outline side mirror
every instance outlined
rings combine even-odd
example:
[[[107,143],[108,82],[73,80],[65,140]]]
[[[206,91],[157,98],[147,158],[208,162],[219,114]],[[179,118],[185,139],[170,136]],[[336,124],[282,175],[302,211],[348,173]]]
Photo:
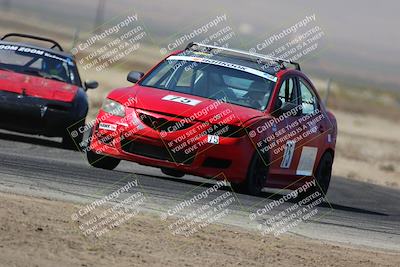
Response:
[[[97,81],[92,80],[88,80],[84,82],[84,85],[86,90],[89,89],[96,89],[98,86],[99,85]]]
[[[127,80],[130,82],[135,83],[141,79],[144,75],[144,73],[142,72],[132,71],[128,73]]]

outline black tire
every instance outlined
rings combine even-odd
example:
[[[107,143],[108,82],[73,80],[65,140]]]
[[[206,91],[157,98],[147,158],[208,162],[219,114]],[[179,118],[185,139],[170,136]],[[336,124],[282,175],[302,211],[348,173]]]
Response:
[[[161,168],[162,173],[166,174],[167,175],[180,178],[184,176],[186,174],[184,173],[173,169],[165,168]]]
[[[331,153],[329,152],[325,152],[321,158],[318,165],[314,175],[316,181],[315,186],[312,187],[307,189],[307,191],[301,192],[298,196],[298,200],[301,200],[306,198],[317,192],[321,193],[320,194],[320,197],[325,198],[329,188],[331,177],[333,161],[333,157]]]
[[[84,120],[71,127],[65,129],[64,134],[62,137],[62,148],[78,151],[80,147],[80,143],[82,142],[83,138],[83,134],[79,130],[80,127],[85,125],[85,121]]]
[[[87,148],[86,156],[87,154],[87,159],[90,165],[94,167],[103,169],[112,170],[116,168],[119,164],[121,160],[119,159],[114,158],[98,154],[88,149]]]
[[[257,151],[253,156],[253,157],[248,168],[247,175],[246,179],[240,183],[235,183],[231,182],[231,186],[234,191],[240,193],[247,194],[255,196],[259,196],[261,193],[261,191],[264,186],[267,179],[269,170],[268,165],[268,161],[266,157],[262,158]]]
[[[327,194],[329,187],[331,178],[333,161],[333,157],[331,153],[329,152],[325,152],[321,158],[316,171],[315,175],[314,175],[316,179],[316,186],[315,190],[320,192],[321,193],[325,196]]]

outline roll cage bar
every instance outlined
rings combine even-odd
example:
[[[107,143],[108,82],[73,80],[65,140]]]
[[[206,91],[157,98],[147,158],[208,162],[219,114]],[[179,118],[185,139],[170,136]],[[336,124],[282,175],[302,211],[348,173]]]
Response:
[[[197,51],[195,47],[202,47],[210,51],[214,49],[216,49],[229,52],[248,56],[275,62],[279,63],[281,66],[281,68],[285,68],[284,63],[290,64],[295,66],[295,69],[301,71],[300,65],[299,63],[284,59],[280,58],[272,57],[265,55],[257,53],[253,53],[242,50],[226,48],[224,47],[220,47],[211,45],[207,45],[199,43],[191,42],[186,46],[185,50],[188,50]]]
[[[50,43],[53,45],[49,48],[52,49],[56,48],[60,51],[64,51],[60,44],[52,39],[41,37],[28,34],[12,33],[8,33],[1,38],[1,40],[4,40],[11,37],[19,37],[24,38],[37,40]]]

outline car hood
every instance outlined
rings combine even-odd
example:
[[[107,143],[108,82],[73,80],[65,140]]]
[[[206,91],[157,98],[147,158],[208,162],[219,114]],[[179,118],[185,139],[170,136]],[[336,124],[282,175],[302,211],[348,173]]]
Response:
[[[35,97],[52,100],[59,101],[68,102],[72,102],[79,88],[76,86],[59,81],[51,80],[39,77],[7,71],[0,70],[0,90],[5,91],[12,92],[18,94]]]
[[[123,103],[129,103],[127,105],[134,108],[162,114],[183,117],[190,117],[196,114],[196,120],[204,121],[208,121],[217,114],[224,114],[221,116],[225,116],[233,114],[235,119],[226,123],[239,125],[252,118],[264,116],[263,112],[257,110],[212,99],[171,91],[136,85],[136,86],[128,88],[122,88],[112,92],[108,97]],[[170,100],[173,96],[186,98],[194,101],[196,105],[193,105],[177,102]],[[135,102],[131,100],[135,98]]]

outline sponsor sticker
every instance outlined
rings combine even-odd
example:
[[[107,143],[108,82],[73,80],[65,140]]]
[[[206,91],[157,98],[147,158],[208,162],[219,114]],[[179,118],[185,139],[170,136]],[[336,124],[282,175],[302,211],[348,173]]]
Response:
[[[167,95],[163,97],[162,100],[172,101],[175,102],[188,105],[195,106],[200,103],[202,102],[202,101],[194,99],[184,97],[180,96],[171,95]]]
[[[292,161],[293,156],[295,148],[295,141],[291,140],[288,140],[285,147],[284,153],[280,167],[283,168],[289,168]]]
[[[114,131],[118,130],[117,129],[117,125],[113,124],[105,123],[101,122],[99,125],[99,129]]]
[[[317,147],[313,147],[303,146],[301,155],[297,169],[296,174],[297,175],[311,176],[313,170],[318,149]]]
[[[0,46],[0,50],[5,50],[16,51],[20,52],[33,54],[55,59],[58,60],[65,62],[70,65],[73,66],[74,64],[72,60],[68,58],[66,59],[62,57],[47,52],[39,49],[21,46],[13,45],[7,45],[1,44]]]
[[[267,73],[251,68],[240,65],[222,61],[206,58],[197,57],[189,56],[171,56],[166,59],[169,60],[178,60],[196,62],[215,65],[234,69],[242,71],[256,75],[267,79],[271,81],[275,82],[277,81],[277,77]]]

